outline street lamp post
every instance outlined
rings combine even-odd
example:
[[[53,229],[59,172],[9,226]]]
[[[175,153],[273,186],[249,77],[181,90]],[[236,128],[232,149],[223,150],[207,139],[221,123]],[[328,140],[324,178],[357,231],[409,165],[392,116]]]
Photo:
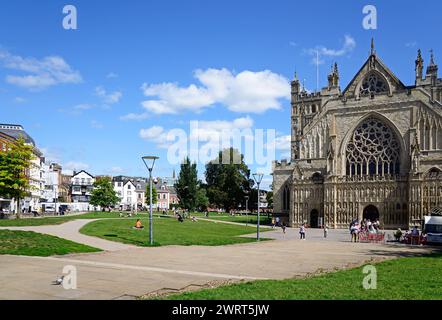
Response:
[[[149,237],[150,245],[153,245],[153,223],[152,198],[152,173],[155,162],[155,161],[160,158],[156,156],[143,156],[142,159],[145,165],[149,172],[149,177],[150,197],[150,204],[149,225]]]
[[[246,226],[248,226],[248,206],[249,196],[245,196],[246,204]]]
[[[257,184],[258,188],[258,198],[257,221],[257,241],[260,241],[260,185],[262,181],[263,177],[263,174],[258,173],[254,173],[256,174],[253,174],[253,178]]]

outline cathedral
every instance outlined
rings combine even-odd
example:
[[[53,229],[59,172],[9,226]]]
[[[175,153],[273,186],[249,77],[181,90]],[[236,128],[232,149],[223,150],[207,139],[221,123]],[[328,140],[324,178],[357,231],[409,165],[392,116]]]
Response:
[[[402,83],[377,55],[372,41],[371,52],[367,60],[344,90],[340,88],[338,67],[336,63],[328,76],[328,85],[319,92],[307,92],[296,77],[291,83],[291,160],[275,161],[273,167],[274,210],[289,226],[296,227],[304,223],[313,228],[327,225],[331,228],[347,228],[352,221],[365,219],[378,220],[387,229],[406,228],[420,223],[425,215],[442,214],[442,79],[438,78],[438,67],[432,53],[424,74],[424,61],[419,49],[415,65],[415,84],[408,86]]]

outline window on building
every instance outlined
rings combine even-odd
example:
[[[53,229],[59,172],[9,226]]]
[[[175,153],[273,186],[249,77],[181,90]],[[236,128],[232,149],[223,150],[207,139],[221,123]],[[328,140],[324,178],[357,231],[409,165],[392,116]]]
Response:
[[[285,185],[283,192],[282,207],[284,211],[288,211],[290,208],[290,189],[288,185]]]
[[[400,146],[395,134],[391,129],[378,119],[371,117],[362,122],[355,130],[351,139],[347,145],[346,150],[346,172],[348,176],[363,175],[390,175],[399,174],[400,170]]]
[[[382,77],[375,73],[369,73],[371,74],[367,75],[365,79],[364,79],[360,88],[360,96],[371,96],[377,94],[388,93],[388,85],[385,80]]]

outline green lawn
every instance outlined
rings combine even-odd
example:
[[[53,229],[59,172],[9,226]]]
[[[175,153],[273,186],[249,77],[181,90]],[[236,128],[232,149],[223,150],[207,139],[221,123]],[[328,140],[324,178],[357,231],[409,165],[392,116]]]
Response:
[[[75,253],[97,252],[101,250],[56,237],[33,232],[0,230],[0,254],[35,256],[42,256],[61,255]]]
[[[154,239],[156,245],[203,245],[212,246],[251,242],[256,241],[252,238],[246,238],[238,237],[241,235],[254,233],[257,228],[204,221],[193,222],[188,218],[182,224],[175,219],[166,217],[160,218],[155,216],[154,221]],[[83,227],[80,232],[87,235],[96,236],[105,239],[140,246],[148,246],[148,242],[149,236],[148,232],[149,228],[147,216],[141,220],[145,226],[145,230],[135,230],[131,228],[135,223],[137,219],[111,219],[95,221],[88,224]]]
[[[442,254],[421,257],[403,258],[383,262],[376,264],[377,272],[377,290],[365,290],[362,286],[363,278],[367,275],[362,273],[362,267],[303,279],[275,280],[257,281],[226,286],[213,289],[206,289],[198,291],[168,296],[164,299],[179,300],[207,300],[211,299],[228,300],[260,299],[267,300],[275,299],[280,300],[333,300],[337,299],[350,300],[425,300],[442,299]]]
[[[225,221],[241,223],[244,223],[257,224],[258,219],[256,215],[248,215],[250,216],[242,215],[237,215],[233,216],[229,215],[221,215],[219,216],[215,214],[211,215],[209,215],[208,219],[220,220]],[[272,219],[273,218],[268,218],[267,215],[261,215],[260,218],[260,223],[263,225],[271,225]]]
[[[211,212],[207,218],[204,213],[198,212],[194,212],[189,215],[191,216],[195,216],[199,218],[209,219],[216,220],[234,222],[241,223],[245,223],[256,224],[258,219],[256,214],[252,215],[232,215],[225,213],[217,213]],[[261,214],[260,219],[260,223],[263,225],[271,225],[272,219],[272,217],[268,218],[267,214]]]
[[[119,212],[91,212],[80,215],[48,217],[28,218],[16,219],[0,220],[0,227],[13,226],[32,226],[51,225],[55,225],[78,219],[90,219],[113,218],[119,218]],[[146,215],[143,212],[141,215],[142,216]]]

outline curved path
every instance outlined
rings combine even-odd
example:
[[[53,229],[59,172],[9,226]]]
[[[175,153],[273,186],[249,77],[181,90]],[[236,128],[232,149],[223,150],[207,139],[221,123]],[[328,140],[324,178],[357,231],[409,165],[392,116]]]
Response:
[[[29,226],[17,227],[0,227],[0,229],[27,231],[31,231],[55,236],[100,249],[107,251],[116,251],[136,248],[136,246],[105,240],[97,237],[89,236],[80,233],[79,231],[84,225],[101,219],[78,219],[58,225]]]
[[[327,239],[321,238],[321,230],[309,230],[306,241],[298,241],[296,230],[288,229],[286,235],[279,229],[267,232],[265,236],[274,238],[279,240],[220,246],[172,246],[143,248],[105,240],[80,234],[79,230],[86,224],[99,219],[89,220],[82,219],[51,226],[5,227],[1,229],[32,231],[57,236],[105,250],[104,252],[50,257],[37,257],[0,255],[2,270],[0,274],[0,299],[129,299],[149,293],[171,292],[185,288],[197,288],[201,286],[210,286],[229,281],[264,279],[283,279],[295,277],[303,277],[319,270],[328,271],[356,266],[368,261],[419,255],[431,252],[433,248],[399,246],[395,245],[352,243],[348,241],[348,231],[331,230]],[[66,290],[61,286],[55,286],[51,283],[59,276],[67,265],[76,266],[79,286],[76,290]],[[361,272],[361,282],[365,275]]]

